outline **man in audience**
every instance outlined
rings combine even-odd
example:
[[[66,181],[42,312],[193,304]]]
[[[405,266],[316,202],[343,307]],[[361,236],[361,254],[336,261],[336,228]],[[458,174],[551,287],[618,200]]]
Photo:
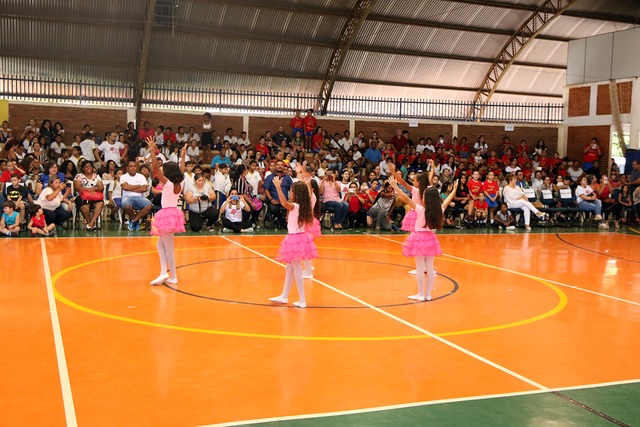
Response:
[[[390,141],[393,145],[397,152],[400,152],[407,144],[407,138],[403,136],[403,132],[401,129],[397,129],[396,134],[392,137]]]
[[[283,161],[277,161],[275,165],[275,172],[266,177],[264,184],[265,195],[267,203],[268,212],[273,216],[273,223],[280,228],[286,228],[286,217],[287,211],[280,202],[279,196],[273,181],[274,177],[277,176],[282,179],[281,188],[284,196],[287,200],[289,197],[289,191],[293,183],[292,178],[288,175],[285,174],[284,166],[285,166]]]
[[[134,161],[129,161],[127,165],[127,173],[120,176],[120,183],[122,187],[122,207],[124,211],[129,218],[129,222],[128,227],[129,231],[135,231],[140,229],[140,221],[148,216],[153,207],[152,203],[144,195],[148,190],[148,181],[142,174],[138,173],[137,163]]]
[[[80,148],[82,153],[82,157],[86,160],[93,162],[96,160],[95,151],[97,148],[95,141],[95,137],[91,135],[87,136],[85,134],[85,138],[80,144]]]
[[[128,147],[118,141],[118,134],[114,131],[109,133],[106,141],[103,141],[97,149],[93,150],[97,161],[100,159],[101,152],[104,158],[100,161],[103,166],[110,160],[114,161],[119,168],[121,165],[121,158],[127,157],[128,151]],[[120,154],[122,149],[124,152],[122,156]]]
[[[139,140],[144,141],[148,139],[149,137],[153,137],[155,133],[154,129],[150,127],[150,123],[148,121],[144,121],[143,126],[143,128],[139,130],[138,134]]]
[[[287,146],[289,146],[291,142],[291,137],[287,134],[284,132],[284,128],[283,126],[279,126],[277,132],[273,136],[272,140],[279,148],[282,144],[282,142],[286,142]]]

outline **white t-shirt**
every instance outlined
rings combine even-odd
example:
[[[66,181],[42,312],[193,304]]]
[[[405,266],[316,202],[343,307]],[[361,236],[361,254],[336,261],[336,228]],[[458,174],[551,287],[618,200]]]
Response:
[[[176,141],[179,142],[187,142],[188,140],[188,134],[186,133],[184,133],[181,137],[178,132],[177,134],[176,132]]]
[[[238,142],[239,145],[250,146],[250,140],[248,138],[246,139],[239,138],[237,142]]]
[[[355,151],[355,153],[353,155],[353,160],[354,162],[357,161],[362,158],[362,153],[359,151]]]
[[[106,141],[103,141],[97,149],[102,152],[104,156],[105,163],[109,161],[109,160],[113,160],[119,168],[121,166],[120,157],[120,150],[124,150],[125,146],[121,142],[117,141],[112,145]]]
[[[580,197],[581,195],[590,196],[594,193],[594,191],[588,184],[585,188],[580,185],[575,190],[575,198],[577,203],[584,202],[588,202]]]
[[[187,155],[190,159],[191,160],[195,160],[195,158],[199,156],[200,152],[199,148],[197,146],[195,147],[189,146],[187,149]]]
[[[255,197],[256,196],[258,195],[258,191],[259,183],[261,179],[260,173],[256,170],[257,171],[247,173],[246,178],[248,183],[251,185],[252,189],[252,193]]]
[[[227,135],[225,135],[223,140],[226,141],[227,141],[231,144],[235,144],[238,143],[238,138],[235,136],[230,137]]]
[[[121,176],[119,180],[120,184],[126,183],[133,186],[137,186],[148,185],[148,182],[144,175],[137,173],[133,176],[128,173]],[[122,190],[122,198],[131,197],[144,197],[143,193]]]
[[[346,151],[347,151],[351,148],[352,144],[352,140],[351,139],[347,139],[344,137],[338,141],[339,145]]]
[[[95,141],[94,141],[90,139],[85,139],[80,143],[80,147],[82,152],[82,155],[86,160],[94,162],[95,160],[94,149],[97,147]]]
[[[59,192],[57,196],[51,201],[47,200],[46,197],[54,192],[53,188],[49,187],[45,187],[42,191],[39,196],[37,202],[43,209],[49,210],[53,210],[57,209],[60,205],[63,199],[63,191]]]
[[[64,143],[57,144],[59,143],[57,141],[53,141],[50,147],[51,149],[51,150],[55,151],[58,155],[61,155],[62,149],[65,149],[66,147]]]
[[[237,205],[233,205],[228,201],[225,210],[225,217],[232,222],[242,222],[242,211],[245,205],[240,199]]]

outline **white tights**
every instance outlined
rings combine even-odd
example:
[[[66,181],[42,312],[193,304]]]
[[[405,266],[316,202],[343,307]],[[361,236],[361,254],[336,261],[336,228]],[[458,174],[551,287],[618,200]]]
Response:
[[[434,266],[434,256],[415,256],[416,266],[416,275],[418,287],[418,295],[421,297],[431,297],[431,294],[436,276],[436,272]],[[424,276],[426,272],[427,276],[427,284],[426,295],[425,292],[425,280]]]
[[[303,275],[309,275],[313,274],[313,269],[312,267],[311,260],[304,260],[303,263],[304,266],[303,271]]]
[[[168,233],[160,235],[157,244],[157,249],[160,257],[161,275],[166,274],[168,266],[170,272],[171,278],[177,278],[175,257],[174,250],[174,233]]]
[[[306,303],[304,288],[303,274],[302,261],[292,261],[286,265],[286,270],[284,286],[281,296],[287,299],[294,280],[295,279],[301,303]]]

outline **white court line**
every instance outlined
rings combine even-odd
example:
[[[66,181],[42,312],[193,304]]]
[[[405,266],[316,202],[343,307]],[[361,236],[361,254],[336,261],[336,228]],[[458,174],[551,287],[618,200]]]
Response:
[[[591,384],[581,386],[553,388],[546,390],[537,390],[467,397],[427,401],[376,407],[353,410],[331,412],[278,417],[231,422],[207,425],[201,427],[225,426],[226,427],[246,425],[262,423],[295,420],[339,416],[370,413],[371,412],[376,412],[442,404],[514,397],[556,392],[579,390],[620,385],[640,383],[640,379]]]
[[[443,254],[444,256],[463,261],[482,266],[519,275],[526,277],[539,280],[543,280],[555,284],[565,287],[591,294],[634,305],[640,306],[640,302],[632,301],[598,292],[572,285],[567,284],[553,280],[516,271],[472,260],[447,254]],[[367,235],[369,236],[392,242],[399,244],[403,244],[401,242],[378,235]]]
[[[46,250],[45,239],[41,239],[42,258],[44,269],[48,300],[54,340],[62,394],[67,427],[77,427],[77,421],[72,393],[69,376],[61,330],[53,288],[47,252]]]
[[[465,354],[479,361],[484,363],[539,389],[548,391],[547,387],[504,367],[443,338],[407,321],[362,300],[328,284],[314,278],[313,281],[318,283],[323,286],[379,313],[407,326],[436,340]],[[228,238],[222,235],[222,238],[237,246],[249,251],[278,265],[285,267],[285,265],[274,260],[261,253]]]

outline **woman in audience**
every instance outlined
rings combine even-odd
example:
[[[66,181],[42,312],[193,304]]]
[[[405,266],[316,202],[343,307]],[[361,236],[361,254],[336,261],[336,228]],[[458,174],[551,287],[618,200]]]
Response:
[[[580,166],[579,162],[577,160],[572,163],[571,167],[568,168],[567,172],[571,179],[573,183],[579,183],[580,178],[584,175],[584,171],[583,170]]]
[[[237,188],[232,188],[229,193],[227,199],[222,206],[220,210],[224,227],[223,230],[224,233],[250,233],[254,231],[251,222],[247,220],[243,220],[243,211],[250,212],[250,207],[238,193]]]
[[[116,174],[117,166],[114,160],[108,160],[104,168],[104,171],[102,175],[102,180],[105,181],[111,181],[115,180]]]
[[[238,165],[235,171],[233,179],[233,184],[244,203],[250,207],[250,211],[243,210],[243,220],[249,220],[254,227],[258,223],[258,219],[263,206],[262,202],[256,197],[254,197],[253,187],[249,182],[247,178],[249,171],[244,165]]]
[[[104,186],[102,180],[95,171],[92,162],[86,160],[81,163],[81,172],[74,178],[74,189],[78,194],[76,201],[76,205],[79,209],[86,222],[86,228],[89,232],[95,230],[97,221],[101,213],[104,206]],[[93,214],[91,214],[91,208],[93,208]]]
[[[526,230],[531,230],[530,223],[530,216],[532,212],[541,220],[545,218],[545,214],[540,211],[529,202],[527,197],[521,188],[516,185],[517,177],[512,174],[508,174],[506,178],[508,185],[503,190],[503,198],[510,209],[522,209],[524,216]]]
[[[49,186],[44,189],[43,190],[38,198],[37,203],[42,207],[47,223],[50,224],[55,223],[59,230],[61,230],[64,223],[67,220],[72,216],[71,209],[71,202],[63,196],[66,185],[57,176],[49,182]],[[65,209],[61,206],[63,203],[67,205],[68,209]]]
[[[387,181],[378,196],[377,199],[369,211],[369,215],[367,219],[368,226],[373,226],[375,223],[375,230],[378,231],[383,230],[387,231],[391,230],[396,231],[400,230],[390,221],[390,214],[394,207],[396,198],[395,191]]]
[[[628,184],[624,184],[620,189],[619,194],[618,192],[617,202],[614,206],[614,225],[616,229],[620,228],[619,223],[621,222],[625,223],[627,220],[626,216],[628,210],[633,208],[632,196],[630,192],[630,188]]]
[[[46,163],[48,161],[48,157],[39,140],[34,140],[34,141],[29,149],[29,154],[31,154],[42,163]]]
[[[602,219],[602,203],[598,198],[597,194],[588,183],[593,182],[594,176],[592,175],[582,176],[579,182],[579,186],[575,189],[575,197],[577,205],[579,208],[585,211],[592,212],[595,214],[594,219],[596,221],[600,221],[599,228],[608,229],[609,227],[608,223]]]
[[[333,225],[335,229],[342,229],[349,209],[349,204],[341,199],[340,193],[341,189],[339,183],[335,181],[335,176],[332,170],[327,170],[325,176],[325,177],[319,186],[321,197],[322,195],[322,200],[325,206],[334,210],[334,215],[332,219]]]
[[[189,224],[192,231],[199,232],[205,223],[209,231],[213,231],[213,226],[219,217],[219,213],[215,206],[216,195],[210,183],[206,182],[205,178],[200,174],[194,175],[194,184],[187,189],[185,195],[185,199],[188,205],[189,215]]]

